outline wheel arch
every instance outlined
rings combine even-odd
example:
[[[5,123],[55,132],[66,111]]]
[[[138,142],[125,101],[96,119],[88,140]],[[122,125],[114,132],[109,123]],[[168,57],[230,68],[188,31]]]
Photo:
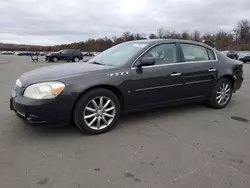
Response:
[[[78,58],[80,61],[81,59],[79,55],[75,55],[71,58],[69,58],[70,60],[75,61],[75,58]]]
[[[235,82],[233,75],[229,74],[224,74],[226,75],[223,75],[216,80],[213,86],[213,89],[212,89],[210,94],[208,95],[211,96],[212,94],[212,92],[218,81],[224,78],[228,79],[231,83],[233,88],[234,88]]]
[[[60,58],[58,56],[54,55],[55,56],[51,56],[51,60],[54,60],[52,59],[57,58],[58,61]]]
[[[123,111],[124,107],[124,97],[122,93],[119,88],[116,87],[116,86],[104,84],[99,84],[101,85],[95,85],[87,88],[82,91],[78,96],[75,101],[73,105],[73,107],[71,111],[71,119],[72,119],[75,107],[77,103],[83,95],[91,90],[95,89],[100,88],[106,89],[114,93],[117,97],[120,103],[121,107],[121,111]]]
[[[227,78],[232,84],[232,85],[234,89],[235,81],[235,80],[233,76],[234,75],[226,74],[224,75],[219,79],[223,78]]]

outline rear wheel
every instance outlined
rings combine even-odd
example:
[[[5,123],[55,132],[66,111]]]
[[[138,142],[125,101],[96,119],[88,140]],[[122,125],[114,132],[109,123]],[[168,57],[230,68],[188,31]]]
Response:
[[[78,57],[74,57],[73,62],[79,62],[80,59]]]
[[[209,102],[210,106],[214,108],[219,109],[223,108],[227,106],[231,99],[232,95],[233,86],[230,80],[226,78],[222,78],[217,82],[215,86],[211,97]]]
[[[118,99],[114,93],[108,90],[100,88],[101,89],[95,89],[90,91],[83,95],[83,97],[78,101],[74,110],[74,121],[78,128],[82,131],[88,134],[100,134],[108,131],[114,126],[120,115],[120,103]]]

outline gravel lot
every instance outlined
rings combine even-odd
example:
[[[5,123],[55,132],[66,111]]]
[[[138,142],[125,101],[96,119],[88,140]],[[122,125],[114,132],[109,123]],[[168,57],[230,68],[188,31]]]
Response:
[[[245,77],[243,87],[234,95],[230,104],[227,108],[220,110],[210,109],[201,105],[191,105],[167,108],[136,114],[127,115],[121,119],[117,127],[110,132],[97,136],[87,136],[82,134],[73,126],[52,128],[44,127],[31,127],[21,122],[9,108],[9,98],[14,82],[21,73],[42,66],[47,66],[46,62],[32,63],[29,57],[5,56],[0,56],[0,108],[0,188],[29,188],[33,187],[60,188],[146,188],[163,188],[168,187],[173,188],[199,188],[250,187],[250,64],[244,65]]]

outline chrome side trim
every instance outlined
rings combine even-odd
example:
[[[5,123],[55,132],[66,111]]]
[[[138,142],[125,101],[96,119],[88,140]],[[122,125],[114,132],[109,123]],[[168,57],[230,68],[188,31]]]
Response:
[[[183,74],[181,73],[173,73],[171,74],[172,78],[174,76],[181,76]]]
[[[215,69],[210,69],[207,71],[211,72],[215,72],[217,70]]]
[[[174,84],[172,85],[167,85],[154,87],[146,88],[139,89],[135,90],[136,92],[143,91],[151,90],[165,88],[179,86],[184,85],[182,84]]]
[[[211,79],[207,80],[196,81],[184,83],[188,85],[189,84],[193,84],[200,83],[209,82],[213,80]]]
[[[218,61],[218,57],[216,51],[215,53],[214,49],[208,48],[198,44],[193,44],[193,45],[197,45],[208,49],[212,50],[212,52],[213,52],[215,56],[215,60],[198,61],[182,62],[173,63],[160,65],[156,65],[141,67],[144,68],[149,68],[163,66],[175,65],[182,64],[198,63],[211,62],[216,62]],[[159,43],[155,44],[148,49],[147,49],[140,55],[135,59],[131,66],[131,69],[137,69],[137,67],[133,67],[133,66],[137,61],[140,58],[150,50],[156,46],[158,45],[165,44],[171,44],[171,42],[169,43]],[[175,44],[178,43],[185,43],[183,42],[174,42]],[[186,44],[190,44],[192,45],[192,43],[188,43]]]

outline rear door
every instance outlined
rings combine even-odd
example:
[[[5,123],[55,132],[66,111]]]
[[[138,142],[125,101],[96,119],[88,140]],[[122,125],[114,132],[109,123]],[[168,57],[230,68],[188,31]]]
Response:
[[[187,98],[196,98],[205,97],[209,95],[210,95],[217,77],[218,62],[217,61],[215,53],[210,49],[200,45],[189,43],[179,43],[179,47],[182,52],[182,54],[183,62],[181,63],[183,68],[182,68],[184,80],[184,97]]]

